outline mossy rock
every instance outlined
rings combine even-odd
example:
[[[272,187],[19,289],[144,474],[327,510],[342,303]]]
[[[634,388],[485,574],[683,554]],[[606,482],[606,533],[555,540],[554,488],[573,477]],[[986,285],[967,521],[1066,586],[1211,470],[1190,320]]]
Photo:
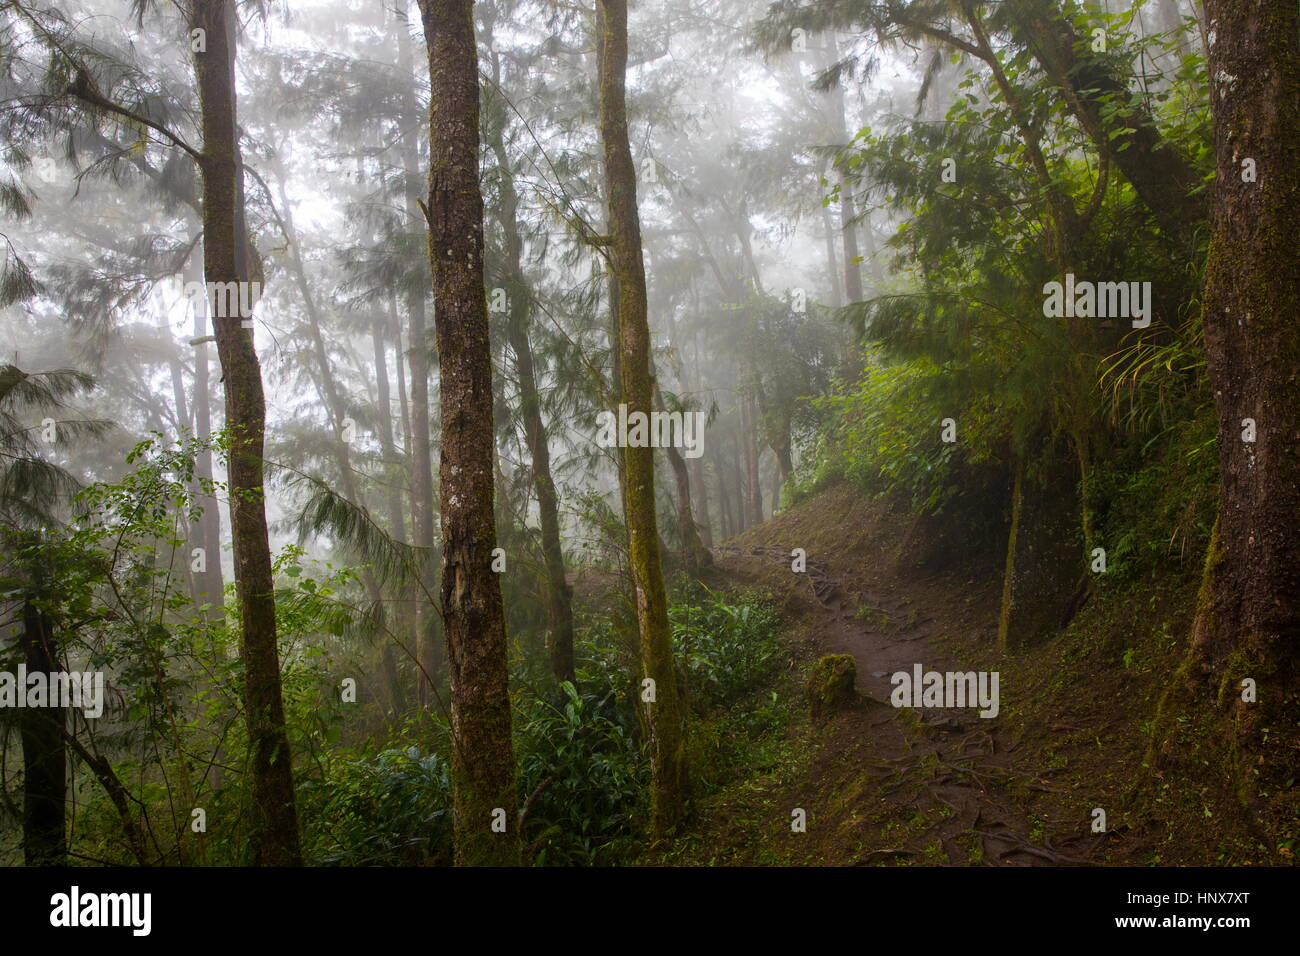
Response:
[[[814,719],[824,719],[834,712],[848,708],[855,701],[856,666],[855,659],[848,654],[825,655],[813,665],[809,674],[806,692]]]

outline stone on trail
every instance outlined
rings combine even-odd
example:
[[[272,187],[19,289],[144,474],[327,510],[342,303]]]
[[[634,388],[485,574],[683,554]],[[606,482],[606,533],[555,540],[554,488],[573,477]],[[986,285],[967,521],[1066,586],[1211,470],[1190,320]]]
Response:
[[[848,708],[855,699],[856,665],[853,656],[845,654],[835,654],[821,657],[812,667],[808,678],[807,693],[814,720],[823,720],[834,712]]]

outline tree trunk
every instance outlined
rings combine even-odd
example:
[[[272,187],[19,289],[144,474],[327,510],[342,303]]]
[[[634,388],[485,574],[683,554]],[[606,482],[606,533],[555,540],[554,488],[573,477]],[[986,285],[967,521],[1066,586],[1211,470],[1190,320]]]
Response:
[[[695,490],[695,498],[699,505],[699,532],[703,547],[710,550],[713,546],[713,533],[711,509],[709,503],[708,487],[705,478],[705,470],[704,457],[700,456],[689,460],[689,479],[691,487]]]
[[[654,682],[643,695],[651,769],[650,837],[656,842],[672,833],[684,816],[688,786],[683,733],[657,530],[654,485],[654,448],[629,446],[623,453],[626,486],[624,503],[630,562],[635,593],[643,678]],[[653,411],[653,386],[646,284],[642,254],[635,171],[628,135],[625,92],[628,45],[626,0],[599,0],[599,125],[603,152],[614,272],[618,280],[618,318],[621,361],[621,397],[630,415],[638,411],[648,416]]]
[[[412,474],[411,486],[414,544],[424,558],[421,564],[415,606],[416,658],[422,673],[417,675],[417,702],[422,709],[429,709],[433,698],[430,680],[441,670],[438,649],[438,619],[431,600],[434,584],[434,516],[429,391],[430,365],[430,339],[426,322],[426,296],[413,282],[406,296],[409,330],[407,343],[410,373],[409,391]],[[402,72],[404,117],[401,153],[404,169],[406,213],[413,223],[420,221],[418,129],[422,121],[416,100],[407,17],[403,15],[396,18],[399,66]],[[402,14],[406,13],[405,1],[401,0]]]
[[[735,493],[734,498],[736,506],[735,513],[735,534],[741,534],[754,523],[752,516],[749,511],[749,503],[746,491],[745,462],[745,443],[743,437],[745,415],[743,401],[740,401],[739,410],[741,422],[741,430],[733,434],[734,453],[731,458],[732,483]]]
[[[1294,318],[1300,298],[1300,254],[1294,225],[1300,221],[1300,192],[1294,184],[1300,148],[1300,9],[1293,0],[1208,0],[1206,8],[1212,39],[1209,55],[1217,173],[1213,197],[1212,229],[1204,296],[1204,325],[1209,369],[1218,415],[1218,448],[1221,479],[1218,526],[1212,540],[1193,633],[1193,655],[1201,673],[1220,679],[1223,696],[1234,701],[1239,730],[1249,738],[1262,727],[1295,726],[1294,717],[1282,719],[1280,708],[1295,700],[1300,609],[1300,431],[1300,331]],[[1259,705],[1241,702],[1238,684],[1248,676],[1257,682]],[[1245,419],[1254,420],[1255,441],[1244,441]],[[1254,160],[1254,182],[1243,178],[1245,160]]]
[[[702,540],[699,529],[696,525],[693,514],[691,484],[688,469],[684,458],[677,448],[670,446],[665,450],[675,480],[678,508],[678,519],[682,550],[682,561],[689,574],[697,575],[702,568],[712,564],[712,559]]]
[[[829,304],[831,308],[838,309],[844,305],[841,270],[839,261],[837,257],[837,244],[835,240],[835,232],[830,212],[826,206],[819,206],[819,214],[824,236],[826,263],[831,282],[831,296]],[[828,177],[831,169],[827,168],[826,172]]]
[[[372,322],[372,342],[376,372],[379,436],[384,465],[389,532],[396,541],[407,543],[401,488],[393,476],[400,471],[401,458],[396,447],[386,343],[386,318],[378,315]],[[400,680],[393,642],[385,634],[382,639],[381,661],[391,707],[396,715],[406,710],[406,694]],[[402,599],[395,603],[396,632],[402,634],[410,622],[407,603]],[[398,352],[398,365],[402,361]]]
[[[46,706],[26,708],[18,713],[24,765],[23,838],[24,861],[27,866],[56,866],[65,864],[67,851],[65,824],[67,755],[64,737],[67,708]],[[50,620],[28,599],[23,602],[23,631],[19,639],[27,674],[47,674],[59,669],[59,657]]]
[[[220,623],[224,617],[224,579],[221,550],[220,509],[216,496],[203,491],[205,486],[209,487],[214,475],[213,451],[205,449],[196,456],[194,468],[196,492],[203,509],[191,537],[204,549],[205,571],[198,574],[198,604],[211,606],[206,616],[212,623]],[[201,342],[195,346],[195,365],[193,395],[191,404],[194,415],[194,432],[197,439],[208,440],[212,430],[208,342]],[[208,333],[207,297],[197,297],[194,302],[193,339],[207,338]],[[193,259],[187,264],[185,276],[186,281],[202,281],[202,263]]]
[[[852,183],[846,170],[840,170],[840,203],[845,297],[848,303],[862,302],[864,296],[860,267],[860,256],[856,220],[857,214],[855,202],[852,195]],[[830,120],[836,146],[847,146],[850,140],[850,134],[847,127],[845,98],[842,86],[837,82],[830,90]],[[827,33],[827,59],[823,66],[830,66],[838,60],[838,52],[833,34]]]
[[[248,850],[251,863],[259,865],[301,865],[301,858],[289,744],[285,725],[276,634],[276,611],[263,489],[263,456],[265,405],[259,363],[251,332],[243,328],[240,315],[213,317],[226,394],[226,419],[232,433],[229,455],[229,494],[241,622],[241,656],[244,667],[244,707],[248,730],[253,789],[253,821]],[[236,47],[234,9],[229,0],[196,0],[192,27],[206,31],[207,51],[194,54],[201,112],[204,249],[204,271],[207,282],[248,282],[252,273],[242,210],[242,170],[237,138],[234,66]]]
[[[705,456],[702,454],[690,460],[690,480],[697,494],[699,504],[700,530],[704,547],[711,550],[714,543],[711,510],[706,476]],[[700,358],[698,334],[693,332],[692,341],[694,348],[694,355],[696,394],[702,398],[706,392],[700,369]]]
[[[754,399],[747,395],[742,399],[743,419],[742,427],[744,447],[746,486],[747,519],[750,524],[758,524],[764,520],[759,467],[760,455],[758,437],[758,425]]]
[[[727,459],[721,446],[714,457],[714,471],[718,494],[718,498],[721,540],[728,540],[736,533],[732,518],[730,499],[727,490]]]
[[[1077,529],[1079,473],[1066,442],[1043,435],[1025,445],[1039,450],[1034,458],[1019,456],[1015,463],[1011,525],[1009,529],[998,637],[1002,648],[1017,650],[1042,642],[1067,623],[1074,610],[1074,599],[1085,572]]]
[[[452,697],[455,860],[460,865],[513,865],[520,860],[508,676],[508,650],[499,576],[491,569],[496,536],[493,508],[493,401],[489,331],[483,276],[483,204],[479,180],[479,94],[477,52],[470,0],[421,0],[431,84],[430,134],[429,224],[440,376],[441,448],[439,477],[442,530],[441,595]],[[503,819],[505,832],[493,832]]]
[[[501,195],[497,213],[504,239],[505,267],[509,276],[507,337],[514,357],[520,395],[520,407],[531,464],[531,477],[538,502],[541,542],[547,580],[548,648],[552,671],[558,681],[575,681],[574,636],[571,589],[568,584],[560,531],[558,498],[551,471],[549,447],[541,410],[533,354],[529,338],[530,296],[523,270],[523,245],[518,218],[518,197],[504,139],[505,113],[498,110],[499,115],[489,125],[489,145],[496,158]]]

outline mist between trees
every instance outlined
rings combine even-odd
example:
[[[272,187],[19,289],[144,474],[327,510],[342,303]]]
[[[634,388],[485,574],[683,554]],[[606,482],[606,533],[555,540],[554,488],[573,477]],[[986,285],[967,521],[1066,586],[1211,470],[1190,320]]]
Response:
[[[846,483],[908,515],[912,558],[983,555],[1000,584],[995,648],[1010,655],[1039,646],[1084,611],[1167,580],[1199,581],[1150,732],[1152,755],[1176,751],[1187,713],[1220,736],[1215,778],[1289,847],[1291,803],[1278,804],[1297,706],[1300,474],[1294,151],[1300,144],[1300,14],[1291,1],[684,0],[287,1],[0,0],[3,268],[0,278],[0,672],[104,674],[103,715],[60,706],[0,709],[0,862],[44,864],[551,864],[659,860],[698,825],[700,804],[749,772],[754,752],[730,719],[773,741],[792,720],[781,675],[795,667],[773,596],[741,588],[719,545]]]

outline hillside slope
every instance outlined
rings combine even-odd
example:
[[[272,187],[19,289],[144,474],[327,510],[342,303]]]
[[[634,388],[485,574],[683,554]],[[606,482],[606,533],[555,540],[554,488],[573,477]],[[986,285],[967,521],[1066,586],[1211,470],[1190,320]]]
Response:
[[[1131,592],[1095,595],[1066,630],[1023,654],[1000,654],[996,646],[1001,556],[990,552],[965,554],[957,543],[938,551],[915,547],[917,523],[849,487],[839,485],[714,549],[720,576],[730,583],[761,588],[782,608],[794,669],[779,693],[796,696],[809,664],[822,654],[848,653],[856,660],[858,697],[848,709],[817,725],[802,707],[790,730],[792,756],[701,802],[697,829],[677,860],[720,863],[1047,865],[1274,864],[1291,862],[1292,815],[1265,825],[1232,801],[1221,770],[1198,759],[1164,760],[1158,768],[1147,767],[1150,730],[1161,700],[1164,675],[1173,674],[1181,657],[1195,581],[1152,581]],[[894,708],[890,675],[920,664],[924,670],[997,671],[1001,705],[996,717],[982,718],[974,708]],[[806,550],[807,572],[792,572],[792,550]],[[797,808],[807,812],[807,832],[794,832],[790,823]],[[1098,809],[1105,812],[1105,831],[1093,829]]]

